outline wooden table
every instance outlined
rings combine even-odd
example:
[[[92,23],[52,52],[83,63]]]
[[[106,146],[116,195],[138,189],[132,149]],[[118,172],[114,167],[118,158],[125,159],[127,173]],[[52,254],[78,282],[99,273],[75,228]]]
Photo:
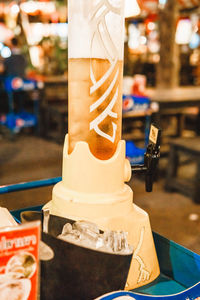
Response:
[[[171,89],[147,89],[147,93],[152,102],[156,102],[159,107],[159,112],[155,116],[155,120],[159,125],[163,115],[173,115],[177,117],[178,124],[177,127],[177,136],[181,136],[184,126],[184,116],[186,113],[188,108],[195,107],[198,109],[196,125],[197,125],[196,130],[197,133],[200,134],[200,87],[192,87],[182,87]]]
[[[170,149],[168,163],[166,178],[165,187],[166,191],[177,191],[182,193],[189,197],[191,197],[195,202],[200,204],[200,137],[193,138],[181,138],[173,139],[170,143]],[[189,163],[194,163],[196,167],[196,171],[194,175],[190,177],[186,176],[182,176],[188,174],[181,174],[181,178],[178,169],[182,166],[183,162],[183,156],[186,156],[185,161],[185,167]]]
[[[157,102],[159,105],[161,110],[165,108],[169,109],[170,108],[184,107],[199,106],[200,108],[200,87],[197,87],[189,86],[187,87],[180,87],[172,89],[147,89],[148,98],[149,96],[151,100],[152,101]]]

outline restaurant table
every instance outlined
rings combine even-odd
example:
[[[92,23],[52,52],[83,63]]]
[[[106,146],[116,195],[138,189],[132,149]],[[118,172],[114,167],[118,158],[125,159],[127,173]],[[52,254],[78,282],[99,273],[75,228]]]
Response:
[[[160,124],[163,115],[173,115],[177,117],[177,136],[181,136],[184,128],[184,116],[187,112],[187,109],[194,107],[197,108],[196,125],[196,133],[200,135],[200,87],[196,86],[189,86],[185,87],[180,87],[169,89],[147,89],[147,94],[151,101],[157,103],[159,107],[159,111],[154,116],[156,123]]]

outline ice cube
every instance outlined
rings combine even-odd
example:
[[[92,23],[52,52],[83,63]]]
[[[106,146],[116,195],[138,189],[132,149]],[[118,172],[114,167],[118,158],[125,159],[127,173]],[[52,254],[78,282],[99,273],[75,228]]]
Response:
[[[72,231],[72,225],[70,223],[66,223],[63,228],[62,233],[62,235],[70,234]]]
[[[59,238],[69,242],[75,243],[81,246],[107,252],[113,253],[128,254],[133,252],[132,247],[128,245],[128,239],[127,241],[128,234],[123,231],[114,231],[108,230],[104,232],[100,232],[100,231],[97,225],[93,223],[84,221],[78,221],[72,224],[68,223],[64,225],[62,232],[58,237]]]
[[[109,248],[114,252],[126,251],[130,252],[130,248],[128,244],[127,237],[127,233],[123,231],[111,231],[107,230],[109,231],[105,231],[103,235],[104,243]]]
[[[84,236],[90,238],[88,239],[96,240],[98,239],[99,231],[97,225],[91,222],[82,221],[78,221],[73,224],[73,229],[75,229],[79,231]]]
[[[50,210],[48,209],[44,209],[43,212],[43,232],[48,233],[49,220],[50,216]]]

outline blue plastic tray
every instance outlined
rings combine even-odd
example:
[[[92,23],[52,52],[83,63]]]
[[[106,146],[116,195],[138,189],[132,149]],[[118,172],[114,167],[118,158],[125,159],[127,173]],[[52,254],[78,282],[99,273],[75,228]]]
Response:
[[[153,233],[156,248],[161,272],[160,276],[152,283],[132,291],[131,292],[119,291],[101,297],[98,299],[105,300],[116,299],[125,296],[137,300],[153,299],[160,300],[158,299],[196,300],[200,300],[200,255],[197,254],[163,237],[156,233]],[[51,185],[61,180],[61,177],[50,179],[12,185],[0,187],[0,194],[5,193],[44,186]],[[37,206],[35,207],[23,208],[19,210],[11,212],[16,219],[20,221],[20,214],[22,211],[33,210],[41,210],[41,206]]]
[[[122,296],[128,296],[136,300],[151,299],[167,299],[194,300],[200,297],[200,256],[176,243],[165,238],[154,232],[153,235],[161,272],[160,276],[153,282],[147,285],[129,292],[121,291],[112,293],[98,298],[104,300],[116,299]],[[37,211],[42,209],[41,205],[36,207],[32,207],[11,212],[16,219],[16,220],[20,221],[20,213],[23,211],[32,210]]]

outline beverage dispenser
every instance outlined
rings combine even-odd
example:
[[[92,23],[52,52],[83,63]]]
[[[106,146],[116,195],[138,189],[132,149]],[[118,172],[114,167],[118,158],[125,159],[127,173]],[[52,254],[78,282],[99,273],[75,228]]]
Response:
[[[63,168],[62,181],[54,186],[51,201],[44,207],[49,209],[51,214],[76,220],[87,220],[96,223],[102,230],[106,229],[124,231],[128,233],[128,241],[134,248],[134,253],[125,289],[132,289],[151,282],[159,275],[159,268],[150,225],[148,214],[133,203],[133,191],[125,182],[129,181],[132,173],[130,164],[125,155],[125,141],[121,140],[122,122],[122,90],[124,31],[124,0],[68,0],[68,15],[69,29],[68,52],[68,92],[68,120],[69,126],[64,145],[63,156]]]

